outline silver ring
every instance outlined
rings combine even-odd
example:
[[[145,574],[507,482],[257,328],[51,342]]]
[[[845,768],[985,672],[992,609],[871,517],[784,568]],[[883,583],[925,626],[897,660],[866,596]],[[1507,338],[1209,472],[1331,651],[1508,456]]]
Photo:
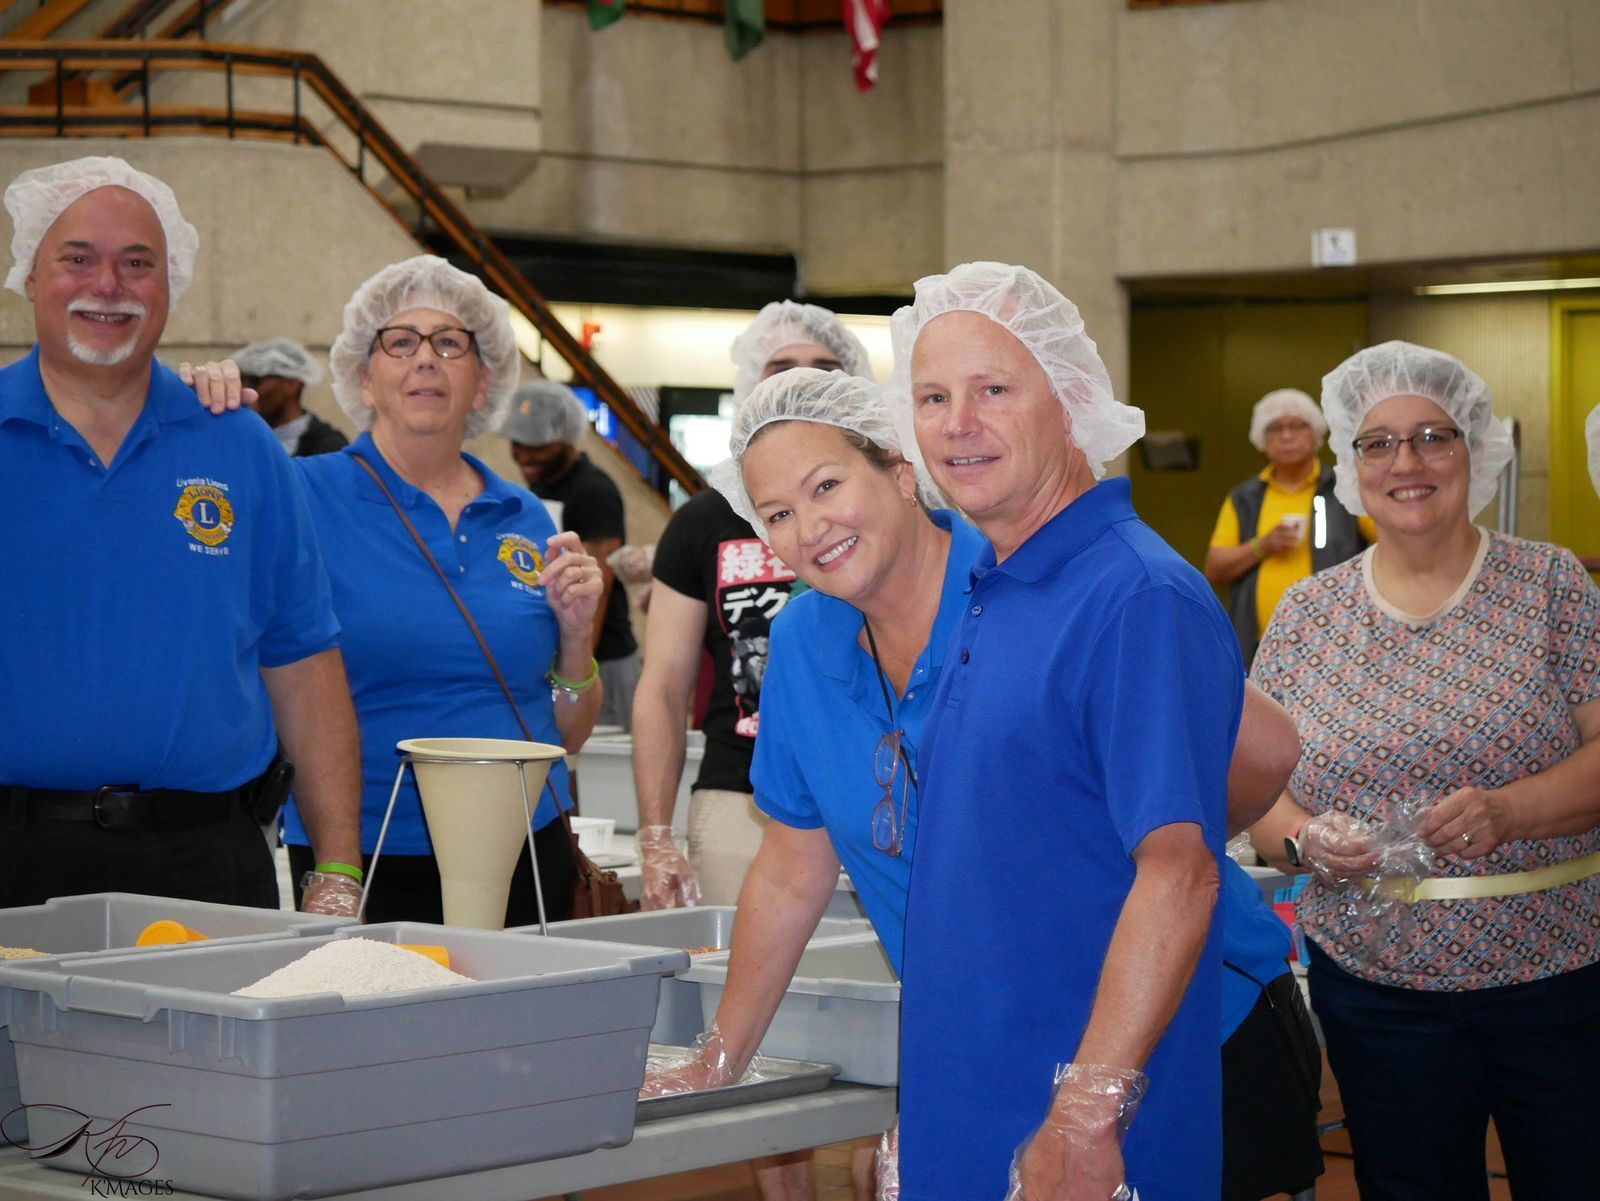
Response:
[[[1464,845],[1469,846],[1472,844],[1472,838],[1470,833],[1465,832],[1461,835]]]

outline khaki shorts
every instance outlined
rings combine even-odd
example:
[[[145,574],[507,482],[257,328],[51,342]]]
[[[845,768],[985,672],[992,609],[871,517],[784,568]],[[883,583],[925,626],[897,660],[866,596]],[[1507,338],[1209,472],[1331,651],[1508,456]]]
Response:
[[[736,903],[745,876],[758,851],[768,819],[754,804],[750,793],[712,789],[695,789],[691,794],[687,825],[689,861],[702,892],[702,905],[731,905]]]

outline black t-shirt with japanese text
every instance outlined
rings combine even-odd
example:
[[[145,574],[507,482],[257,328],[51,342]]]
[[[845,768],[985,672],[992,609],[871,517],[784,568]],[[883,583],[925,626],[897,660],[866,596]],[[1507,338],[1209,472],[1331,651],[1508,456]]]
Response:
[[[562,503],[562,529],[574,531],[585,543],[612,537],[626,543],[623,500],[616,483],[584,454],[580,454],[572,467],[559,479],[534,489],[541,498]],[[616,580],[610,591],[594,658],[603,662],[624,658],[637,649],[629,615],[629,602],[626,588]]]
[[[692,497],[672,517],[658,541],[653,564],[653,577],[681,594],[708,606],[702,642],[712,661],[713,685],[703,725],[707,745],[695,787],[752,792],[749,775],[759,718],[759,693],[767,658],[770,623],[786,602],[794,575],[717,491],[708,488]]]

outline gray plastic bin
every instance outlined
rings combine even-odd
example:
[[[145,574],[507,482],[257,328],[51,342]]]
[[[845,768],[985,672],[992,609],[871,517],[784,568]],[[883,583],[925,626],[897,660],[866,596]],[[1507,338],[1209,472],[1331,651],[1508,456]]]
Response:
[[[252,941],[297,935],[324,934],[353,923],[353,919],[124,893],[102,893],[56,898],[37,906],[0,909],[0,945],[51,952],[47,958],[3,962],[32,969],[55,968],[61,956],[117,950],[143,952],[172,949],[168,947],[134,948],[135,939],[150,922],[169,918],[218,940]],[[15,1059],[10,1040],[0,1033],[0,1120],[19,1105]],[[24,1142],[27,1129],[23,1114],[4,1120],[3,1133]]]
[[[713,947],[723,950],[729,948],[736,909],[732,906],[704,906],[574,920],[551,925],[551,937],[579,938],[683,949]],[[689,1045],[704,1029],[699,983],[679,977],[663,981],[651,1042],[672,1045]],[[870,924],[863,919],[822,918],[812,938],[828,938],[870,932]],[[537,927],[519,928],[521,933],[537,933]]]
[[[69,1107],[105,1125],[129,1115],[118,1133],[159,1159],[149,1173],[182,1189],[251,1201],[288,1201],[573,1154],[630,1141],[660,980],[687,965],[683,952],[407,923],[345,929],[331,935],[230,945],[197,944],[156,955],[96,956],[63,961],[55,970],[0,968],[0,1010],[10,1021],[25,1103]],[[348,999],[332,993],[254,1000],[229,994],[325,943],[348,937],[442,945],[470,984]],[[60,1141],[82,1122],[59,1109],[30,1110],[33,1146]],[[49,1166],[84,1173],[95,1146],[84,1139]],[[128,1153],[117,1166],[126,1175],[138,1167]]]
[[[839,1064],[841,1080],[876,1085],[898,1084],[899,1009],[900,986],[877,938],[871,935],[813,941],[805,951],[761,1047],[761,1052],[776,1057]],[[702,1020],[709,1022],[717,1009],[727,978],[727,955],[698,957],[685,975],[701,985]]]

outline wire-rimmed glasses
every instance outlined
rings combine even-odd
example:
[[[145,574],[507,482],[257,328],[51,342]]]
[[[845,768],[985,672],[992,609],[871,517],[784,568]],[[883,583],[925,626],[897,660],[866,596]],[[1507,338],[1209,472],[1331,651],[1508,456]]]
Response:
[[[417,355],[423,341],[427,341],[437,357],[448,360],[464,357],[474,349],[476,335],[471,331],[455,327],[443,327],[426,334],[405,325],[378,329],[374,340],[376,345],[391,357],[405,359]]]
[[[1353,439],[1352,446],[1359,460],[1366,465],[1385,465],[1394,461],[1402,444],[1409,445],[1414,455],[1423,461],[1435,461],[1454,455],[1456,444],[1464,435],[1459,428],[1442,426],[1438,427],[1425,427],[1407,438],[1385,433],[1366,435]]]
[[[893,857],[899,857],[903,849],[909,796],[916,783],[914,772],[902,744],[904,730],[894,729],[881,736],[874,751],[874,779],[883,792],[872,812],[871,821],[872,840],[875,848]]]

